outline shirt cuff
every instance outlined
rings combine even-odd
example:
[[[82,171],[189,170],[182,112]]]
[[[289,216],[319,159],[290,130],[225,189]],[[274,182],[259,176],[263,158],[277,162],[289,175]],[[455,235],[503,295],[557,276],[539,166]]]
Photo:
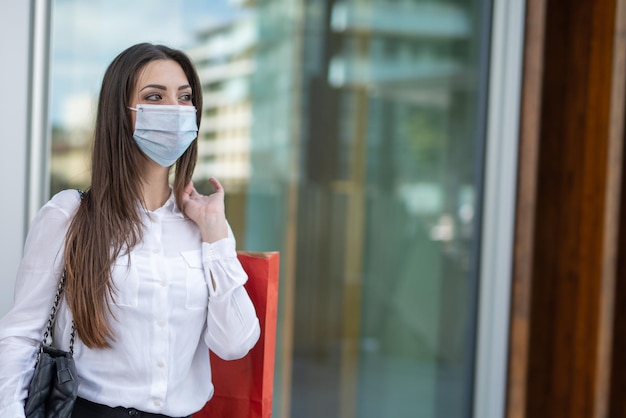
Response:
[[[205,274],[209,289],[209,296],[215,301],[229,296],[233,290],[244,285],[248,278],[237,257],[235,238],[229,237],[210,244],[206,243],[202,243],[203,263]]]
[[[203,260],[206,260],[210,262],[215,261],[236,257],[236,243],[234,239],[230,236],[212,243],[203,242],[202,245]]]

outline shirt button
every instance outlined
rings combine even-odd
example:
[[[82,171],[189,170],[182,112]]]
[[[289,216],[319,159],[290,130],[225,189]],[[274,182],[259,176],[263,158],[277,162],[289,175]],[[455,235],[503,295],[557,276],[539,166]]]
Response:
[[[161,280],[160,284],[163,288],[164,287],[167,285],[167,281],[165,280]]]
[[[156,248],[151,251],[155,254],[158,254],[162,251],[158,248]]]
[[[161,405],[161,401],[157,399],[154,400],[154,404],[156,407],[160,407]]]
[[[157,366],[160,368],[163,368],[165,364],[162,360],[160,360],[157,362]]]
[[[159,319],[158,324],[160,327],[164,327],[166,324],[165,320],[160,320]]]

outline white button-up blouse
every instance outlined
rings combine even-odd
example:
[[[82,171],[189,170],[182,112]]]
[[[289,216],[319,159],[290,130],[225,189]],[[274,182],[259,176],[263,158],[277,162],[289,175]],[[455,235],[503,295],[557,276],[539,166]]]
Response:
[[[108,349],[89,349],[77,338],[73,349],[80,382],[79,396],[104,405],[131,407],[144,411],[174,416],[185,416],[200,410],[213,393],[208,349],[225,359],[240,359],[253,347],[260,335],[259,323],[252,303],[244,287],[247,277],[236,256],[235,240],[229,226],[229,237],[211,244],[201,242],[200,229],[180,212],[172,195],[164,206],[155,211],[143,214],[143,240],[129,254],[120,256],[111,270],[114,287],[111,324],[116,338]],[[55,195],[39,212],[33,221],[26,242],[16,284],[14,306],[0,321],[0,418],[22,418],[27,388],[33,373],[37,352],[49,315],[58,281],[63,271],[63,246],[67,228],[80,201],[79,192],[67,189]],[[72,318],[66,304],[61,302],[55,328],[55,345],[67,350],[69,346]]]

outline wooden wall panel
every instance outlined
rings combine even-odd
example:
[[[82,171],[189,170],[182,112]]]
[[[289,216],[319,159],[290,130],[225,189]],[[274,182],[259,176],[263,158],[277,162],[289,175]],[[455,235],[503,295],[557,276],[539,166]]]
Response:
[[[624,169],[624,132],[626,112],[626,0],[617,0],[615,6],[615,21],[613,43],[612,87],[610,111],[607,178],[607,193],[604,229],[605,234],[600,305],[600,320],[598,328],[599,335],[595,392],[596,406],[593,418],[626,418],[626,399],[624,392],[626,381],[626,364],[624,356],[626,345],[622,324],[626,318],[626,287],[623,278],[626,271],[626,221],[626,200],[623,192],[626,176]]]
[[[520,138],[520,170],[512,303],[511,338],[507,418],[579,418],[604,417],[608,397],[602,389],[608,375],[596,366],[607,367],[611,333],[604,332],[613,319],[604,309],[612,304],[611,281],[614,276],[609,255],[613,241],[606,236],[616,221],[608,192],[614,193],[619,182],[607,183],[613,172],[622,168],[611,165],[608,151],[611,146],[611,109],[617,103],[613,100],[616,0],[528,0],[527,5],[526,43]]]
[[[524,64],[521,103],[516,223],[515,228],[514,257],[511,310],[509,369],[508,367],[506,418],[525,418],[527,409],[526,404],[527,397],[526,384],[528,378],[531,296],[534,259],[533,254],[537,175],[542,98],[545,24],[545,0],[526,0]]]
[[[626,334],[625,330],[626,316],[626,222],[621,222],[619,229],[619,239],[617,263],[617,279],[615,283],[615,310],[613,311],[614,325],[612,336],[612,340],[611,361],[609,366],[610,372],[610,384],[607,390],[610,395],[609,402],[609,418],[626,418]],[[620,218],[626,221],[626,197],[622,193],[620,211]],[[626,179],[622,177],[622,185]]]

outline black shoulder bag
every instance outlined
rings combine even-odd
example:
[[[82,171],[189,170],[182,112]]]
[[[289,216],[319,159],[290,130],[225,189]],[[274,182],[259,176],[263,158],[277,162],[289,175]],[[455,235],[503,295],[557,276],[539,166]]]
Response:
[[[48,337],[52,335],[57,311],[62,295],[66,274],[65,269],[58,285],[50,315],[41,345],[39,350],[37,362],[34,373],[28,389],[28,397],[25,404],[25,417],[30,418],[70,418],[72,413],[77,395],[79,381],[73,357],[73,350],[75,335],[75,328],[73,322],[69,349],[69,353],[52,346],[52,341],[48,345]],[[82,200],[84,193],[79,191]]]
[[[30,383],[25,408],[25,417],[30,418],[70,418],[72,413],[78,390],[78,378],[73,356],[74,334],[74,326],[72,326],[72,336],[70,342],[70,352],[64,351],[53,347],[46,342],[51,334],[65,279],[65,271],[59,283],[52,309],[42,343],[38,354],[38,358],[33,377]]]

